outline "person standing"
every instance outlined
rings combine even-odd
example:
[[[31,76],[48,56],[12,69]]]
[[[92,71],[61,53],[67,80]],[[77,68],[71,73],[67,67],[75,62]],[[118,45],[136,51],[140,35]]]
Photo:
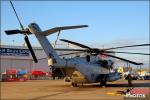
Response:
[[[128,84],[130,88],[132,85],[132,78],[131,74],[128,74],[127,78],[128,80]]]

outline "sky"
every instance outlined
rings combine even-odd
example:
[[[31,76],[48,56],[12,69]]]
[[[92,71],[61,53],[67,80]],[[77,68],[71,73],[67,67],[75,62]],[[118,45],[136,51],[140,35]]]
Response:
[[[102,48],[103,47],[111,47],[128,45],[137,44],[149,43],[149,2],[147,1],[69,1],[13,1],[13,3],[19,16],[21,21],[25,28],[27,28],[28,24],[32,22],[36,22],[42,30],[46,30],[52,28],[60,26],[77,25],[87,25],[90,27],[80,29],[61,31],[60,38],[66,39],[82,43],[90,46]],[[20,35],[15,35],[9,36],[4,33],[5,30],[14,29],[20,29],[19,24],[10,4],[9,1],[1,1],[1,44],[8,45],[22,45],[24,42],[24,36]],[[141,61],[148,62],[150,58],[141,56],[133,56],[118,54],[119,55],[131,59],[136,58],[136,61]],[[37,40],[33,35],[29,36],[31,44],[34,46],[40,46]],[[137,48],[132,50],[133,51],[144,52],[148,53],[149,48],[145,48],[137,49]],[[52,34],[54,35],[48,36],[49,41],[54,42],[57,34]]]

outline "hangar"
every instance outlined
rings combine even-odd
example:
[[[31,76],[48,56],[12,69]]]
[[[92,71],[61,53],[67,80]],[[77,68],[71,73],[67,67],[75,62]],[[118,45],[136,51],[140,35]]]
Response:
[[[28,71],[26,72],[30,72],[34,70],[40,70],[40,71],[53,73],[53,76],[65,77],[67,73],[71,75],[71,73],[76,69],[65,69],[61,68],[61,69],[58,68],[53,70],[53,69],[48,66],[48,59],[44,51],[41,47],[33,47],[35,54],[38,60],[38,63],[34,63],[34,62],[31,55],[29,50],[28,50],[27,46],[23,45],[24,46],[5,45],[1,45],[0,51],[1,57],[1,76],[2,74],[2,73],[6,72],[7,69],[17,69],[15,70],[24,69]],[[74,45],[68,44],[62,44],[60,43],[56,46],[59,48],[77,48],[73,46]],[[80,55],[73,54],[75,55],[65,55],[65,58],[71,58]],[[60,55],[64,53],[67,53],[64,51],[58,51],[56,52]],[[67,52],[68,53],[68,50]]]
[[[2,74],[6,72],[7,69],[14,69],[18,70],[23,69],[28,71],[26,72],[30,72],[34,70],[39,70],[45,72],[51,72],[52,74],[52,69],[54,74],[54,76],[65,76],[65,74],[64,69],[60,69],[58,68],[54,70],[53,69],[49,67],[48,66],[48,59],[44,51],[41,47],[33,47],[35,54],[38,60],[38,63],[34,63],[34,62],[30,53],[30,51],[29,51],[27,46],[25,45],[21,46],[9,45],[1,45],[0,51],[1,61],[0,59],[1,63],[1,66],[0,64],[1,74],[0,74],[2,77]],[[70,48],[74,47],[72,45],[59,43],[58,45],[57,43],[57,47],[62,48]],[[73,56],[68,55],[64,57],[70,58],[74,56],[77,56],[75,55],[71,55]],[[63,51],[59,51],[56,53],[61,54],[66,53]],[[72,71],[70,70],[69,70],[70,72]]]
[[[34,47],[34,50],[36,55],[39,60],[39,62],[38,63],[34,63],[31,56],[30,52],[27,47],[23,46],[14,46],[2,45],[0,50],[1,54],[1,72],[3,72],[7,69],[17,69],[21,68],[29,70],[36,69],[42,69],[40,70],[45,71],[49,70],[48,68],[47,59],[45,54],[42,49],[43,48],[38,47]]]

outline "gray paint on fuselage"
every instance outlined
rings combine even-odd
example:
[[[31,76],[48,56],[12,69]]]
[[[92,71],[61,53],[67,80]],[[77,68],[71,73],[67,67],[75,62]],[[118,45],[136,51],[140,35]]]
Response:
[[[111,71],[107,68],[101,66],[103,65],[97,63],[89,62],[87,62],[83,60],[75,58],[73,59],[61,59],[53,48],[49,41],[48,40],[46,36],[42,35],[42,31],[39,26],[35,23],[31,23],[30,25],[29,23],[29,28],[30,32],[34,34],[38,40],[45,52],[49,59],[53,58],[56,62],[52,64],[58,68],[74,68],[78,70],[81,74],[85,76],[89,83],[90,82],[96,82],[96,80],[98,76],[98,75],[103,74],[109,74],[110,72]]]

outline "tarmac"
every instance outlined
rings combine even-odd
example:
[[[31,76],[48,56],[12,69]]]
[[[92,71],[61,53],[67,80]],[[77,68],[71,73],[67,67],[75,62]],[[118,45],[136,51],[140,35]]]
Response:
[[[1,86],[1,100],[44,100],[42,99],[51,100],[124,100],[124,95],[116,93],[119,91],[124,91],[128,89],[129,88],[127,82],[127,80],[120,80],[113,82],[109,82],[106,87],[101,87],[100,88],[99,83],[89,84],[79,85],[79,87],[72,87],[69,82],[64,82],[64,80],[29,80],[25,82],[0,82]],[[150,80],[133,80],[133,87],[140,88],[144,88],[149,89],[150,87]],[[146,100],[145,98],[144,100]]]

